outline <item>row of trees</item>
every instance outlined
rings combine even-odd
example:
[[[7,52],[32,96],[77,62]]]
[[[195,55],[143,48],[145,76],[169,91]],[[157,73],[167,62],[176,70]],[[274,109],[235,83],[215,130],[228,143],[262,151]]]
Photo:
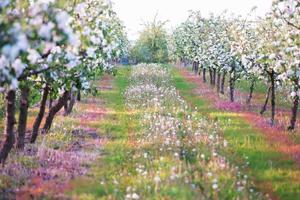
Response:
[[[0,85],[1,91],[6,97],[6,113],[5,138],[0,153],[0,163],[4,163],[16,140],[16,145],[19,150],[23,149],[27,123],[28,108],[39,100],[39,110],[32,129],[30,142],[34,144],[40,132],[46,134],[50,129],[55,116],[64,106],[66,116],[72,111],[76,99],[80,100],[81,91],[88,92],[93,90],[91,83],[104,71],[112,69],[111,63],[127,52],[127,41],[123,25],[113,10],[110,2],[105,0],[74,0],[70,1],[48,0],[27,1],[21,0],[5,0],[0,2]],[[46,105],[49,101],[49,111],[46,116]],[[44,117],[45,119],[44,127],[40,128]],[[17,128],[15,136],[15,125],[17,121]],[[18,113],[18,121],[14,118]]]
[[[280,89],[287,89],[289,92],[289,97],[293,103],[289,130],[295,129],[300,93],[300,7],[300,1],[296,0],[275,0],[272,5],[272,9],[265,17],[254,20],[245,19],[240,17],[226,17],[226,12],[217,17],[212,15],[208,18],[203,18],[199,12],[192,12],[187,20],[174,30],[169,45],[169,49],[174,60],[189,61],[193,62],[193,69],[197,72],[202,69],[203,77],[203,81],[206,82],[206,72],[209,71],[210,83],[216,86],[219,92],[224,93],[224,85],[227,74],[229,78],[230,98],[234,102],[235,83],[239,79],[248,79],[251,83],[249,96],[247,103],[251,102],[253,91],[257,80],[263,80],[269,86],[265,103],[261,112],[263,114],[270,99],[272,108],[271,123],[273,125],[275,121],[275,105],[276,92]]]

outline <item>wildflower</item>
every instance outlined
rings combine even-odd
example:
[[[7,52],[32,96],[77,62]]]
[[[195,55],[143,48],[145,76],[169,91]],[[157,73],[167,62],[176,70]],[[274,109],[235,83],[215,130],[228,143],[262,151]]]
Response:
[[[144,158],[147,159],[148,155],[147,153],[144,153]]]
[[[223,145],[225,148],[229,145],[228,144],[227,140],[224,140]]]
[[[155,176],[154,178],[154,182],[157,184],[158,184],[162,181],[161,180],[159,176]]]
[[[175,180],[176,178],[176,176],[175,175],[171,175],[170,178],[170,180]]]
[[[237,189],[238,192],[241,192],[244,188],[245,187],[239,186]]]
[[[215,182],[212,186],[212,187],[214,190],[218,189],[218,184],[216,183]]]
[[[139,195],[135,193],[132,194],[132,199],[139,199]]]

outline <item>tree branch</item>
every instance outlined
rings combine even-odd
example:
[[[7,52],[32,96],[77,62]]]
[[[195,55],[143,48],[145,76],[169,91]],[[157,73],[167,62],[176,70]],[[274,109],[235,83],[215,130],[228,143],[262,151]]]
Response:
[[[50,68],[51,67],[46,67],[48,68],[45,68],[38,70],[31,71],[27,73],[23,73],[18,79],[18,81],[21,81],[30,76],[38,75],[39,74],[49,70]]]

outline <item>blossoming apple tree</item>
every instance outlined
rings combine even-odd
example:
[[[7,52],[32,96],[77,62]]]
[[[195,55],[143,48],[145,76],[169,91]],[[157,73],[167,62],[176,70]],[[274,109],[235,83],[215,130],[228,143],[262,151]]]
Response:
[[[50,107],[42,133],[48,132],[55,116],[63,106],[73,107],[75,92],[92,90],[90,83],[103,71],[111,69],[112,60],[117,58],[126,52],[126,36],[121,22],[113,10],[110,2],[93,0],[86,0],[72,7],[68,4],[63,6],[54,0],[44,1],[29,1],[20,9],[17,2],[8,0],[0,3],[0,90],[6,94],[6,119],[5,140],[0,153],[0,162],[3,163],[7,157],[15,142],[14,126],[16,122],[15,118],[16,108],[16,95],[20,95],[20,108],[18,126],[17,148],[24,149],[24,138],[26,130],[28,109],[30,105],[30,97],[34,90],[43,92],[40,102],[40,108],[33,126],[31,141],[35,143],[46,108],[46,102],[56,100],[55,104]]]

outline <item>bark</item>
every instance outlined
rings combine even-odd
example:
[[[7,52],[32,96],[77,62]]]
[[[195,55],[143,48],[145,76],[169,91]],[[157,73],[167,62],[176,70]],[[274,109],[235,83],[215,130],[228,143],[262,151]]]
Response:
[[[186,59],[184,59],[184,67],[187,67],[188,63]]]
[[[53,100],[50,93],[49,94],[50,98],[49,99],[49,110],[52,108],[53,104]]]
[[[218,72],[217,75],[217,92],[219,93],[220,92],[220,88],[221,76],[221,72]]]
[[[206,77],[206,68],[203,68],[203,82],[206,83],[207,82]]]
[[[297,119],[297,115],[299,104],[299,97],[297,94],[294,98],[293,102],[292,113],[289,127],[288,128],[289,131],[291,131],[295,129]]]
[[[199,62],[195,62],[195,74],[198,75],[199,69]]]
[[[224,91],[226,76],[227,72],[225,71],[224,70],[222,78],[221,83],[220,93],[222,94],[226,93]]]
[[[253,95],[255,84],[255,80],[252,80],[251,83],[250,87],[249,94],[248,98],[246,102],[247,104],[251,104],[251,101],[253,97]]]
[[[203,68],[202,65],[201,67],[199,61],[198,64],[198,75],[201,76]]]
[[[55,116],[62,108],[66,103],[68,101],[69,95],[69,91],[65,91],[63,95],[59,98],[56,104],[50,109],[48,114],[46,120],[45,124],[43,128],[42,133],[46,133],[50,130],[53,120]]]
[[[68,97],[68,99],[65,103],[63,107],[64,107],[64,112],[65,110],[64,115],[66,115],[69,105],[69,101],[70,97]]]
[[[15,106],[16,96],[16,92],[13,90],[9,90],[6,96],[6,101],[7,106],[6,109],[6,119],[5,136],[5,140],[0,153],[0,163],[4,164],[4,163],[7,158],[9,153],[13,147],[15,140],[14,130],[14,126],[16,122],[15,117],[15,112],[16,108]]]
[[[76,94],[75,92],[71,92],[70,97],[70,98],[67,110],[66,109],[64,115],[67,116],[71,114],[76,101]]]
[[[217,74],[215,67],[213,70],[213,84],[215,87],[216,83],[216,72]]]
[[[213,72],[211,68],[209,70],[210,80],[210,84],[213,85]]]
[[[77,95],[77,101],[81,101],[81,92],[82,91],[78,90]]]
[[[267,104],[268,104],[271,91],[271,87],[269,87],[268,89],[268,93],[267,91],[265,102],[260,112],[260,113],[262,116],[267,109]]]
[[[273,70],[271,74],[270,73],[271,83],[271,125],[273,126],[275,122],[275,113],[276,115],[275,106],[276,106],[275,103],[276,94],[275,87],[276,87],[275,84],[275,74]]]
[[[192,64],[192,69],[195,74],[196,74],[196,62],[194,60]]]
[[[30,91],[29,87],[25,87],[21,89],[20,105],[20,109],[18,125],[18,132],[17,143],[17,147],[19,150],[23,150],[24,149],[26,128],[27,124],[28,111],[29,105],[29,95]]]
[[[37,138],[40,126],[45,113],[47,99],[49,94],[49,88],[47,85],[44,89],[42,99],[40,105],[39,112],[37,116],[33,125],[33,128],[31,138],[31,143],[35,143],[35,142]]]
[[[233,102],[234,102],[234,98],[235,86],[235,77],[233,76],[235,76],[234,72],[231,72],[230,77],[230,82],[229,80],[230,84],[230,101]]]

